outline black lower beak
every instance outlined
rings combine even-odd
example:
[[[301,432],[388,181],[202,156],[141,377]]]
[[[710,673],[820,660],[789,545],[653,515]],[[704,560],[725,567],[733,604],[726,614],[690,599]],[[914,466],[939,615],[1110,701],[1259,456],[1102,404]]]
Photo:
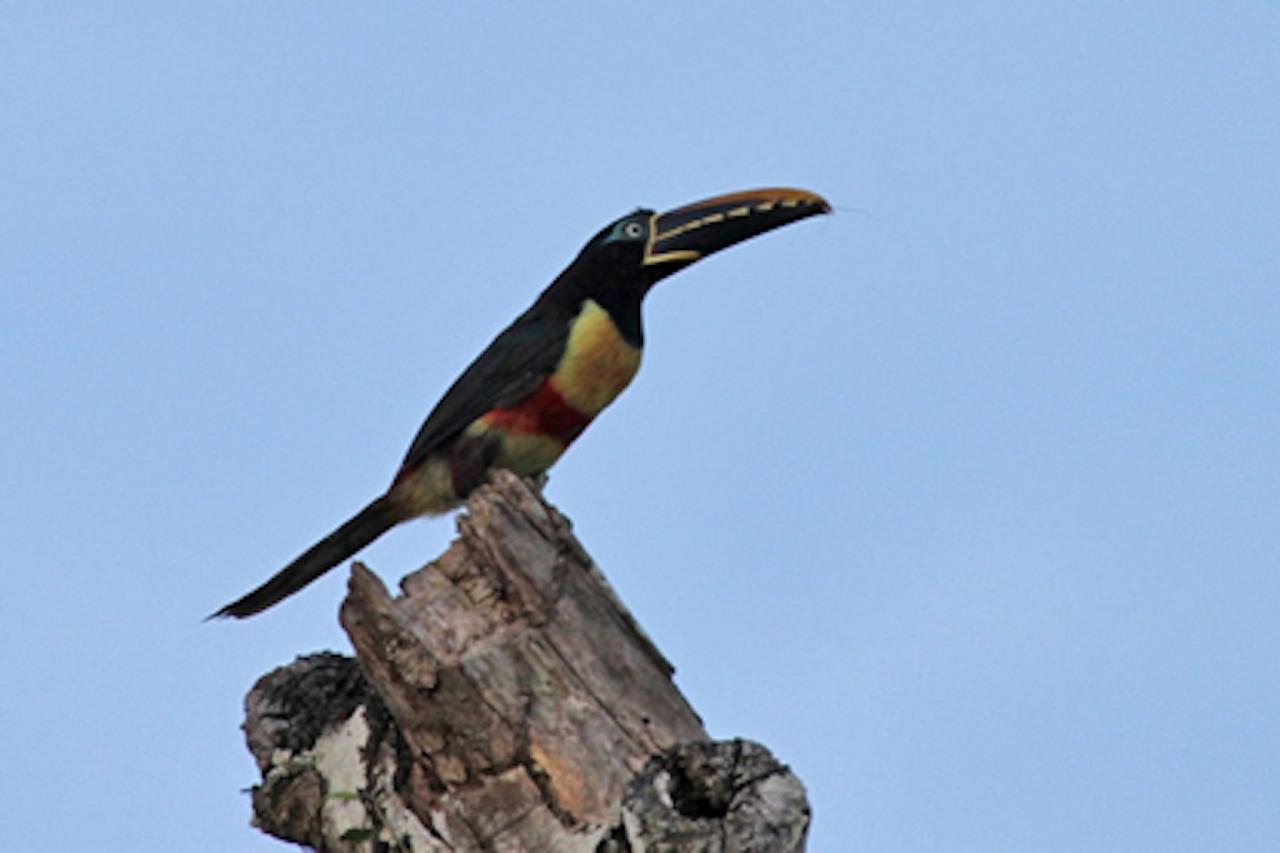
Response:
[[[655,216],[652,239],[646,251],[645,265],[670,265],[672,271],[715,252],[787,224],[812,216],[831,212],[831,206],[819,195],[800,189],[772,188],[738,192],[705,199]]]

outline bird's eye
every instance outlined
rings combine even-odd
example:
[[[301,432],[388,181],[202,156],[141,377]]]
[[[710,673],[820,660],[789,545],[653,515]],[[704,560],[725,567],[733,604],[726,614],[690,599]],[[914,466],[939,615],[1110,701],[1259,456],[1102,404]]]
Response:
[[[625,224],[622,230],[624,236],[631,239],[638,239],[644,234],[644,227],[638,222],[633,221]]]

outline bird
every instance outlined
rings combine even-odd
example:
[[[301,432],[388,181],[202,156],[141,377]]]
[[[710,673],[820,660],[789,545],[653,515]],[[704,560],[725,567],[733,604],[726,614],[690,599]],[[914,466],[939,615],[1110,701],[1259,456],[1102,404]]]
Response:
[[[640,307],[651,288],[661,280],[711,254],[793,222],[833,211],[827,201],[813,192],[789,188],[765,188],[718,195],[660,213],[642,207],[608,224],[591,238],[575,258],[518,318],[501,332],[449,387],[418,431],[388,489],[258,587],[207,617],[252,617],[292,595],[400,523],[417,517],[442,514],[461,504],[486,478],[488,470],[499,467],[530,478],[543,475],[595,418],[627,387],[639,369],[644,339]]]

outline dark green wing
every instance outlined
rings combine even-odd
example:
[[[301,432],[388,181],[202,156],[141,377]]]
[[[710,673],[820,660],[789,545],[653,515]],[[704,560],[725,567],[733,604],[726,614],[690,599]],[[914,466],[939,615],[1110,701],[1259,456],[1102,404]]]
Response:
[[[535,391],[553,372],[566,346],[573,314],[555,302],[540,300],[497,336],[452,385],[433,409],[410,446],[403,463],[404,469],[416,465],[453,438],[477,418],[495,408],[513,405]]]

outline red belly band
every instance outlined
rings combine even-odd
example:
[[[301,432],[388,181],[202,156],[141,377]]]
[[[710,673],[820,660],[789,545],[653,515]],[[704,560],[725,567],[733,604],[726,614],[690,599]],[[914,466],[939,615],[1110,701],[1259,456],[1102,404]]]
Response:
[[[514,406],[492,410],[479,419],[490,428],[521,434],[541,435],[559,440],[566,446],[580,434],[592,419],[569,405],[550,380],[545,380],[534,393]]]

